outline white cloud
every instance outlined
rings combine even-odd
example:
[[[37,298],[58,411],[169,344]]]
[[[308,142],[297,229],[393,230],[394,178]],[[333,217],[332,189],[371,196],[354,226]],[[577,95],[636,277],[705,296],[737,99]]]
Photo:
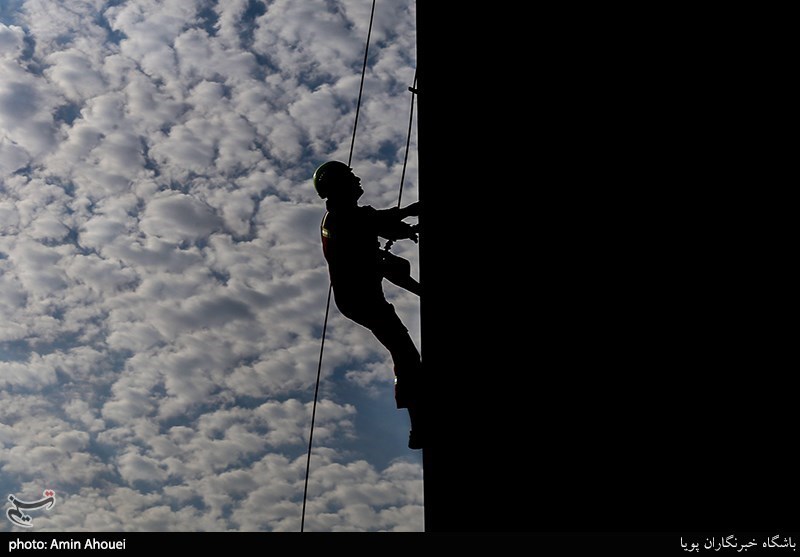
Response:
[[[136,275],[133,269],[122,267],[119,263],[101,258],[95,254],[88,255],[77,255],[70,260],[65,270],[68,277],[75,283],[84,283],[96,292],[108,295],[129,287],[136,279]]]
[[[167,477],[167,472],[162,468],[157,460],[140,455],[135,449],[124,454],[118,458],[118,470],[124,481],[130,485],[136,482],[155,483],[162,483]]]
[[[141,230],[147,233],[172,242],[195,241],[206,237],[220,225],[221,221],[208,206],[191,196],[167,191],[166,195],[160,195],[149,202],[140,223]]]
[[[31,159],[27,151],[11,140],[5,137],[0,138],[0,175],[9,175],[28,165]]]
[[[52,114],[58,101],[57,96],[47,89],[41,79],[27,72],[14,61],[0,58],[0,128],[6,143],[15,146],[14,155],[17,159],[23,155],[22,150],[31,157],[42,155],[55,144],[56,132]]]
[[[32,388],[39,386],[45,386],[54,384],[56,380],[55,370],[49,361],[38,354],[32,353],[27,362],[0,362],[0,375],[2,383],[4,387],[17,386]]]
[[[63,249],[47,246],[28,238],[20,237],[18,242],[9,250],[9,259],[15,264],[18,278],[22,285],[31,296],[39,298],[46,298],[64,289],[67,285],[64,274],[57,265],[61,261]]]
[[[9,235],[14,232],[19,223],[19,215],[15,204],[10,200],[0,201],[0,231]]]
[[[44,60],[49,66],[45,73],[51,83],[58,87],[70,101],[79,102],[98,95],[104,91],[105,84],[101,73],[92,67],[91,62],[83,53],[75,49],[69,49],[53,53]]]
[[[23,29],[19,26],[13,25],[8,26],[0,22],[0,57],[14,59],[19,56],[20,52],[23,47],[24,33]]]
[[[123,3],[100,0],[23,0],[5,9],[0,31],[0,346],[0,485],[11,492],[40,493],[45,483],[59,493],[57,512],[36,516],[37,528],[59,530],[297,530],[299,523],[308,430],[328,280],[319,240],[319,225],[324,209],[309,180],[315,166],[327,158],[346,158],[352,127],[369,6],[357,1],[129,0]],[[389,357],[369,332],[342,317],[331,307],[317,420],[307,527],[322,530],[421,530],[421,469],[418,455],[397,449],[401,460],[387,466],[362,460],[364,442],[349,391],[391,388]],[[407,83],[413,75],[413,3],[378,7],[354,164],[368,190],[365,202],[385,207],[395,203],[407,120]],[[417,336],[417,299],[388,289],[392,302]],[[415,161],[411,158],[405,200],[415,199]],[[415,263],[415,246],[395,248]]]

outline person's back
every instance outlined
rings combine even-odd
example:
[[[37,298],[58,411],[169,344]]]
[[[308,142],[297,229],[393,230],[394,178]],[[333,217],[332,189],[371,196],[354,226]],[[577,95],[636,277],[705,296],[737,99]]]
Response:
[[[328,203],[328,212],[323,220],[322,227],[323,252],[328,263],[331,282],[339,306],[352,304],[365,297],[383,296],[381,283],[383,278],[380,271],[378,231],[374,221],[375,208],[367,207],[336,208],[334,204]]]

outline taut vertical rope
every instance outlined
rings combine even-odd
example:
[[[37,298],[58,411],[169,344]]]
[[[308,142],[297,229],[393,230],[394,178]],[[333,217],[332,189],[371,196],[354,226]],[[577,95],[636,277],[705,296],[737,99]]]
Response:
[[[414,106],[415,99],[417,92],[416,86],[417,82],[417,76],[415,71],[413,86],[408,88],[412,94],[411,99],[409,123],[407,137],[403,167],[401,177],[398,199],[397,206],[400,209],[403,190],[403,187],[406,170],[413,124]]]
[[[311,426],[310,430],[304,490],[300,531],[304,532],[304,524],[307,496],[314,425],[321,373],[322,360],[327,327],[332,289],[332,284],[329,284],[324,323],[322,333],[318,366],[312,411]],[[369,46],[374,15],[376,0],[373,0],[366,43],[358,98],[348,161],[348,166],[351,165],[362,96],[364,82],[367,63]]]
[[[417,80],[417,76],[415,71],[413,86],[408,88],[412,94],[409,121],[404,159],[398,195],[397,208],[399,209],[401,205],[404,181],[405,176],[410,145],[411,135],[413,126],[414,104],[417,91],[416,86]],[[388,252],[393,244],[393,240],[387,240],[387,241],[383,249]]]

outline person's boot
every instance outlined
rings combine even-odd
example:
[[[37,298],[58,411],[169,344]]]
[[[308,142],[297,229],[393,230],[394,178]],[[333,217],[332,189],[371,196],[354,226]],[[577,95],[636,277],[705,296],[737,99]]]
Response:
[[[408,447],[413,450],[417,450],[425,448],[425,438],[422,430],[418,430],[412,429],[409,434]]]
[[[403,381],[399,381],[397,374],[396,367],[395,365],[394,392],[397,409],[409,408],[411,401],[411,394],[407,384]]]
[[[409,435],[408,447],[413,450],[421,449],[425,447],[427,441],[425,432],[426,430],[422,416],[421,407],[416,404],[414,404],[408,407],[411,424],[411,429]]]

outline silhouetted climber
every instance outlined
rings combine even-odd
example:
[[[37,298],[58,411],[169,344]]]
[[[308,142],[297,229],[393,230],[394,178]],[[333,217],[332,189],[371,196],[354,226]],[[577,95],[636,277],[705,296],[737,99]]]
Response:
[[[358,200],[364,192],[359,179],[348,165],[338,161],[329,161],[318,167],[313,176],[314,187],[321,198],[326,199],[327,212],[321,223],[323,253],[328,263],[330,278],[336,305],[343,315],[370,330],[389,351],[393,359],[395,379],[395,399],[398,408],[408,408],[411,425],[409,447],[413,449],[423,448],[423,439],[421,377],[421,364],[420,355],[407,330],[391,305],[385,298],[382,286],[383,278],[420,296],[421,285],[410,276],[411,266],[407,260],[380,249],[379,236],[390,240],[409,239],[418,242],[417,227],[402,222],[406,217],[419,215],[419,202],[403,208],[377,210],[370,206],[358,206]]]

